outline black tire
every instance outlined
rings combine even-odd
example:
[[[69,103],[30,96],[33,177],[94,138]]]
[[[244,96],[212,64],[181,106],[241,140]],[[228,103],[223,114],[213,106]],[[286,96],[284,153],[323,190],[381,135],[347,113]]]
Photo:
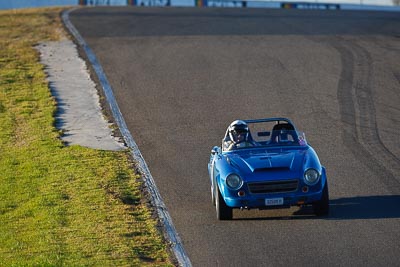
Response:
[[[325,216],[329,215],[329,196],[328,183],[326,182],[322,195],[321,200],[313,204],[314,213],[318,216]]]
[[[227,206],[216,184],[215,186],[216,190],[215,191],[216,209],[217,219],[220,220],[232,220],[233,214],[233,210],[231,207]]]

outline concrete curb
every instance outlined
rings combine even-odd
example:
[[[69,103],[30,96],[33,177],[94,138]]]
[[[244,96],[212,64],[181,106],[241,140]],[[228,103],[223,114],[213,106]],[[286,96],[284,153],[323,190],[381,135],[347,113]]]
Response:
[[[126,124],[115,98],[111,87],[102,68],[93,52],[73,25],[69,19],[69,13],[77,9],[76,7],[65,11],[62,14],[62,19],[64,24],[85,52],[98,78],[110,107],[113,115],[124,139],[131,151],[132,155],[143,178],[147,189],[150,193],[151,201],[155,208],[165,231],[165,238],[170,244],[173,252],[178,262],[179,266],[183,266],[188,267],[192,266],[190,260],[183,247],[182,242],[172,222],[172,220],[159,192],[152,176],[145,161]]]

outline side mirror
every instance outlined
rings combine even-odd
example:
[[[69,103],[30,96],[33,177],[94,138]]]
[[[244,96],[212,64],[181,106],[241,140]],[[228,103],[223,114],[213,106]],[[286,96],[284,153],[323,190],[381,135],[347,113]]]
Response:
[[[214,147],[213,149],[212,147],[211,154],[213,155],[217,155],[218,153],[218,147]]]

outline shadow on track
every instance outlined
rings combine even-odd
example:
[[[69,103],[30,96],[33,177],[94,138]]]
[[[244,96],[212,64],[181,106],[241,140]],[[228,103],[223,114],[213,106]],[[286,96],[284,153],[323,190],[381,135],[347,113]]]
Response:
[[[334,199],[330,201],[331,215],[330,213],[329,219],[343,220],[360,219],[375,219],[396,218],[400,218],[400,195],[387,195],[385,196],[363,196],[346,198]]]
[[[238,218],[233,220],[302,220],[306,219],[337,220],[347,220],[370,219],[400,218],[400,195],[386,195],[384,196],[362,196],[345,198],[333,199],[330,200],[330,216],[318,217],[315,216],[311,207],[305,207],[294,212],[292,216],[278,216],[268,217],[266,213],[266,217]]]

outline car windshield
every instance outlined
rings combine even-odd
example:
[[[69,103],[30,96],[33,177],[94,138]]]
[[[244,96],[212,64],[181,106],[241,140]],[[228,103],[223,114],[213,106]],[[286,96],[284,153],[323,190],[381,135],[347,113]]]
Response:
[[[275,121],[272,122],[260,122],[248,123],[249,129],[249,133],[247,137],[247,141],[248,145],[242,146],[239,145],[235,146],[225,146],[224,151],[229,150],[246,148],[255,147],[264,147],[287,146],[306,146],[307,144],[304,132],[296,131],[294,128],[294,126],[286,122],[282,122],[278,123]],[[229,136],[225,136],[225,140],[229,139]]]

